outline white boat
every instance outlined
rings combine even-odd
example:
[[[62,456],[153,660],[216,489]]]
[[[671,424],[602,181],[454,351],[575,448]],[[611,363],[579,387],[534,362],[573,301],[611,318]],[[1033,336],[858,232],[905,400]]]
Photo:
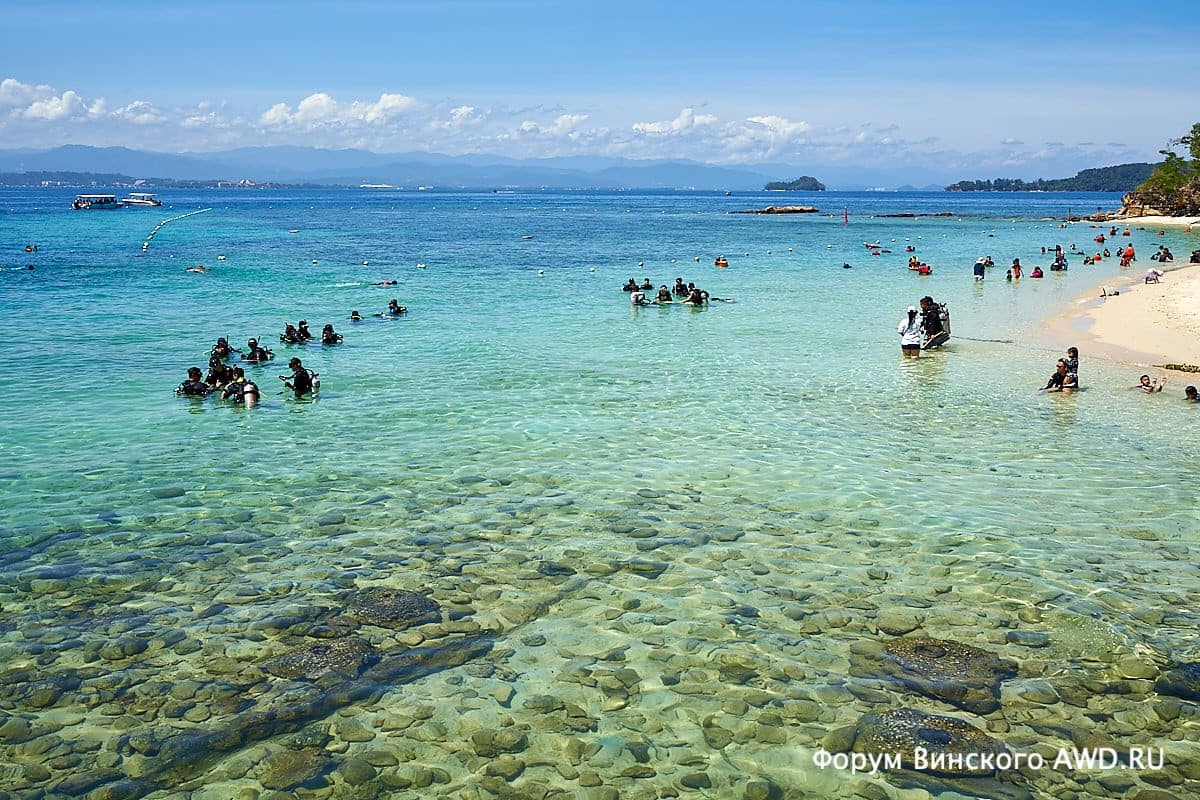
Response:
[[[135,192],[122,199],[122,203],[127,206],[150,206],[157,207],[162,205],[162,202],[156,199],[155,195],[148,193],[137,193]]]
[[[72,208],[76,210],[90,210],[113,209],[123,208],[123,204],[116,199],[115,195],[105,194],[81,194],[76,196],[72,204]]]

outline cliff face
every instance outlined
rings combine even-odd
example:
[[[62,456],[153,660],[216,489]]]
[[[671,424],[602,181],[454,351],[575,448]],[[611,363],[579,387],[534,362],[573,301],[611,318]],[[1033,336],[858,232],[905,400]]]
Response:
[[[1187,216],[1200,215],[1200,175],[1188,180],[1176,190],[1164,193],[1148,190],[1143,186],[1125,195],[1122,200],[1122,208],[1120,214],[1124,216],[1162,215],[1173,216]]]

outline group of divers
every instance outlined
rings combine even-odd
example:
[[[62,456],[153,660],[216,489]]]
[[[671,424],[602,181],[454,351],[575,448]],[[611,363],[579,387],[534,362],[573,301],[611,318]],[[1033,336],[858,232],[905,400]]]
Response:
[[[662,284],[656,292],[648,276],[640,285],[631,277],[622,287],[622,291],[629,293],[631,305],[635,307],[672,304],[677,302],[681,304],[699,307],[708,305],[710,301],[733,302],[733,298],[710,297],[709,292],[700,289],[692,282],[685,284],[682,278],[677,277],[673,286]],[[647,296],[647,292],[655,292],[652,300]]]
[[[209,352],[209,369],[206,376],[199,367],[188,368],[186,380],[175,389],[176,395],[192,397],[217,396],[222,400],[251,408],[261,400],[261,391],[257,384],[247,375],[242,365],[230,363],[236,354],[244,365],[260,366],[274,359],[274,352],[262,346],[256,338],[248,339],[245,349],[233,348],[226,337],[220,337]],[[305,367],[300,357],[292,357],[287,364],[290,373],[278,376],[286,390],[290,390],[297,399],[314,396],[320,388],[319,374]],[[288,345],[306,345],[314,341],[326,346],[336,346],[344,341],[342,334],[336,332],[332,324],[325,324],[318,339],[311,333],[306,320],[301,320],[295,325],[286,322],[284,330],[279,336],[281,343]],[[379,318],[398,317],[407,314],[407,308],[399,305],[396,299],[391,299],[385,311],[374,315]],[[352,311],[349,318],[352,322],[363,321],[358,311]]]

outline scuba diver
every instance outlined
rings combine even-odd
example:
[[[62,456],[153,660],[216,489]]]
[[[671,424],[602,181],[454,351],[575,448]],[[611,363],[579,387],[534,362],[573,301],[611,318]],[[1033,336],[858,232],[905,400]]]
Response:
[[[388,304],[386,314],[390,316],[397,316],[406,314],[407,310],[405,306],[399,306],[396,299],[391,299]]]
[[[225,386],[221,393],[221,399],[228,400],[238,404],[243,404],[248,408],[253,407],[259,398],[260,393],[256,384],[246,378],[243,368],[234,366],[233,371],[233,380]]]
[[[332,324],[326,324],[322,330],[321,339],[323,345],[334,345],[342,343],[343,337],[334,331]]]
[[[242,360],[251,363],[260,363],[272,359],[274,356],[273,352],[258,345],[257,339],[252,338],[247,341],[248,351],[243,353]]]
[[[210,355],[223,360],[229,356],[233,351],[226,338],[221,336],[210,351]]]
[[[288,344],[298,344],[304,341],[297,329],[289,323],[286,323],[284,332],[279,337],[281,342]]]
[[[682,278],[677,277],[674,285],[672,288],[672,293],[677,297],[686,297],[689,293],[688,286],[684,285]]]
[[[309,330],[307,320],[300,320],[298,323],[298,328],[297,333],[299,338],[303,341],[310,341],[314,338]]]
[[[282,375],[278,377],[284,382],[285,387],[293,390],[297,399],[301,398],[305,395],[312,395],[319,384],[316,380],[317,374],[303,367],[301,359],[293,357],[289,362],[288,366],[293,371],[291,375]]]
[[[653,285],[647,276],[643,281],[643,283],[638,288],[643,291],[653,291]]]
[[[192,367],[187,370],[188,378],[180,386],[176,388],[175,393],[182,396],[198,396],[202,397],[208,394],[211,390],[210,386],[201,379],[202,371],[197,367]]]
[[[659,289],[656,296],[656,302],[663,303],[669,303],[673,302],[671,290],[664,284]]]
[[[220,388],[233,379],[233,373],[230,367],[223,362],[219,356],[214,355],[210,358],[209,369],[204,381],[211,389],[216,389]]]
[[[930,296],[923,296],[920,301],[920,310],[925,339],[921,349],[936,349],[950,339],[949,320],[949,314],[944,304],[939,304]]]

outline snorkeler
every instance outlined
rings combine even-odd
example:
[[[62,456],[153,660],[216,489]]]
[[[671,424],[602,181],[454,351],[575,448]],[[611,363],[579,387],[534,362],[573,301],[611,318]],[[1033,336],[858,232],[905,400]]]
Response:
[[[318,375],[304,368],[300,359],[293,357],[289,362],[288,366],[292,370],[292,374],[278,376],[284,383],[285,387],[292,389],[297,399],[314,392],[316,386],[315,379]]]
[[[322,330],[321,339],[323,345],[334,345],[339,344],[343,341],[343,337],[335,332],[332,324],[326,324]]]

